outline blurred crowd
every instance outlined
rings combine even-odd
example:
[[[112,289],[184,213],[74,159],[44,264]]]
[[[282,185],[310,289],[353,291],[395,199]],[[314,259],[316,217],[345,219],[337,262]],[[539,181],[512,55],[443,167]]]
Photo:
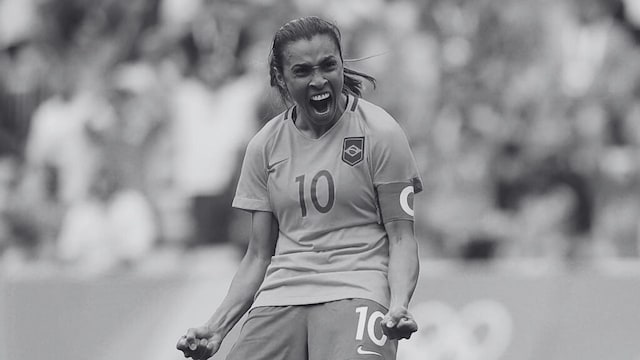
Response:
[[[286,107],[268,84],[268,56],[272,34],[287,20],[304,15],[319,15],[335,22],[342,31],[347,65],[377,77],[377,89],[367,88],[364,97],[386,108],[405,128],[425,180],[425,192],[415,200],[417,234],[425,257],[465,260],[540,259],[561,263],[602,258],[637,258],[640,254],[640,3],[632,0],[285,0],[0,0],[0,265],[51,263],[90,274],[131,268],[160,251],[188,251],[215,244],[230,244],[241,252],[247,241],[248,216],[230,207],[244,149],[249,139],[263,124]]]

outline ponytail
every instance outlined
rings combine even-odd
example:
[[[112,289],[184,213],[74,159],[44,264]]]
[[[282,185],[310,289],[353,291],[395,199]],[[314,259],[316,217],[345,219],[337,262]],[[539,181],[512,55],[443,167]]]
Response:
[[[362,94],[363,87],[361,78],[363,78],[372,84],[374,89],[376,88],[376,79],[370,75],[357,71],[351,69],[343,66],[344,78],[344,83],[343,92],[345,93],[354,95],[360,97]]]

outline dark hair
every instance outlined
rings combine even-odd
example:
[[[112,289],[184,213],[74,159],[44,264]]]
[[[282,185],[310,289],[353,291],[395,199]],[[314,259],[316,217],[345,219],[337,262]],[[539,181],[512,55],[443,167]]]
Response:
[[[286,46],[290,43],[302,39],[310,40],[315,35],[323,34],[329,36],[334,42],[339,53],[341,60],[343,60],[341,44],[341,34],[337,26],[320,18],[312,16],[295,19],[290,21],[285,24],[275,33],[269,58],[270,72],[270,83],[272,87],[276,87],[283,101],[286,102],[289,97],[287,90],[277,81],[277,74],[282,72],[282,54]],[[348,68],[343,65],[344,81],[343,93],[360,96],[362,91],[362,81],[358,78],[363,78],[372,83],[375,89],[376,82],[375,78],[369,75]]]

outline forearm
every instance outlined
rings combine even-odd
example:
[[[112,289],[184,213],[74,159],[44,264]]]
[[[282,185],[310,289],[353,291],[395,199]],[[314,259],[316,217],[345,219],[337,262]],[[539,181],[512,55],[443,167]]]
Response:
[[[227,294],[222,303],[211,317],[206,324],[209,328],[213,329],[224,337],[242,317],[248,310],[252,304],[256,293],[263,280],[267,267],[269,263],[269,259],[264,259],[247,252],[240,264],[237,272],[233,279]]]
[[[390,254],[388,276],[391,297],[390,308],[397,307],[402,307],[407,308],[416,287],[419,273],[419,262],[418,247],[413,235],[405,233],[390,237]]]
[[[267,268],[275,251],[278,233],[278,224],[271,212],[253,211],[252,215],[251,234],[248,248],[233,279],[225,298],[216,311],[206,323],[210,330],[224,338],[228,333],[252,305],[255,295],[264,279]]]

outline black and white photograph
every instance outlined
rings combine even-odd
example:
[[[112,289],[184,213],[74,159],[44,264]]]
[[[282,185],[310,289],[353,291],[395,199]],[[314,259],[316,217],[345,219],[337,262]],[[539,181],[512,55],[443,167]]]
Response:
[[[640,0],[0,0],[0,360],[640,360],[640,58]]]

